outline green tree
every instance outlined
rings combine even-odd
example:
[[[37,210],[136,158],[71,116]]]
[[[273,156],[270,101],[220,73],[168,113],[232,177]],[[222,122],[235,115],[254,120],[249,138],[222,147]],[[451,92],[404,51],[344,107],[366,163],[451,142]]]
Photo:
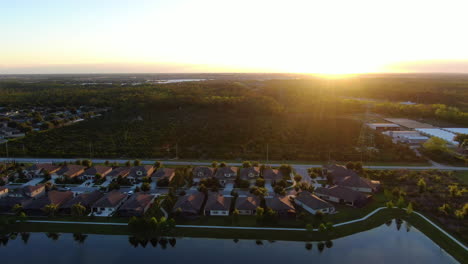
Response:
[[[454,139],[454,141],[458,142],[458,146],[460,147],[464,142],[468,140],[468,134],[457,134]]]
[[[92,166],[92,161],[90,160],[83,160],[82,165],[88,167],[88,168]]]
[[[13,213],[18,216],[23,212],[23,208],[22,205],[18,204],[15,204],[12,208]]]
[[[419,192],[422,193],[426,191],[426,183],[424,179],[425,178],[420,178],[417,183],[418,189],[419,187]]]
[[[411,202],[409,202],[406,212],[408,213],[406,214],[412,214],[413,212],[413,206]]]
[[[50,217],[54,217],[58,211],[58,205],[56,204],[49,204],[47,205],[43,208],[43,211]]]
[[[141,161],[137,159],[138,160],[134,160],[133,165],[136,166],[140,166],[141,165]]]
[[[162,162],[158,161],[156,161],[154,165],[155,168],[157,169],[162,168],[163,165]]]
[[[297,174],[294,176],[294,180],[296,183],[300,183],[302,179],[302,176]]]
[[[18,220],[21,222],[25,222],[27,219],[27,215],[23,212],[21,212],[18,216]]]
[[[447,142],[444,140],[440,138],[436,137],[431,137],[430,139],[426,141],[423,145],[424,148],[432,152],[437,152],[441,153],[444,152],[448,152]]]
[[[218,162],[217,161],[213,161],[211,165],[212,165],[213,168],[217,168],[218,166]]]
[[[81,203],[77,203],[73,205],[72,204],[71,211],[71,215],[75,217],[81,217],[85,215],[86,211],[86,207],[84,207]]]
[[[146,182],[144,182],[143,184],[142,182],[141,189],[141,190],[145,192],[149,191],[151,186],[150,187],[150,183]]]
[[[327,229],[325,224],[323,223],[322,222],[319,226],[319,231],[321,232],[325,232]]]
[[[403,197],[401,196],[400,196],[397,202],[397,207],[401,209],[405,206],[405,201]]]
[[[260,207],[257,207],[256,210],[256,216],[257,222],[262,222],[264,217],[264,212],[265,212],[264,208]]]
[[[127,161],[126,163],[125,161],[125,166],[128,167],[132,166],[131,165],[131,161]]]
[[[387,208],[391,209],[394,208],[394,205],[392,201],[388,201],[386,204]]]

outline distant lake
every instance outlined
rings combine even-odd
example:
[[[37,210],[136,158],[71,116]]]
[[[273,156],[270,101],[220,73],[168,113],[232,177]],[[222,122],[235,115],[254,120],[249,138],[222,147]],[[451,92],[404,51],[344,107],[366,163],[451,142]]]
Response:
[[[208,79],[170,79],[168,80],[158,80],[154,82],[157,83],[172,83],[187,82],[204,81]]]
[[[299,263],[337,263],[341,264],[354,263],[358,264],[377,263],[396,263],[400,264],[409,263],[458,263],[416,228],[409,227],[405,222],[398,226],[394,220],[391,225],[383,225],[374,229],[324,243],[314,242],[308,244],[304,242],[282,241],[243,240],[196,238],[181,238],[159,241],[137,241],[134,237],[102,235],[87,235],[30,233],[26,243],[24,235],[18,234],[7,241],[0,239],[0,251],[1,263],[29,264],[62,263],[72,264],[85,263],[120,263],[124,264],[165,263],[169,264],[182,263],[215,263],[219,264],[274,263],[290,264]]]

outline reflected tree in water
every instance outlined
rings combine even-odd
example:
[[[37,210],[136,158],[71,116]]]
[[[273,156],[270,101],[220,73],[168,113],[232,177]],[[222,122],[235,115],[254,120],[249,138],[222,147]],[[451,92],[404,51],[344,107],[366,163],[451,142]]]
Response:
[[[396,227],[398,231],[400,230],[403,223],[403,220],[401,219],[395,219]]]
[[[59,239],[60,235],[59,233],[49,232],[45,234],[46,236],[47,237],[54,241],[57,241]]]
[[[166,238],[162,238],[159,240],[159,244],[160,244],[162,249],[166,249],[167,247],[168,240]]]
[[[23,232],[19,235],[21,235],[21,239],[25,245],[26,244],[27,244],[29,240],[30,236],[30,233],[26,232]]]
[[[176,243],[176,239],[174,238],[170,238],[169,241],[169,245],[170,243],[171,247],[175,247]]]
[[[384,223],[388,226],[392,226],[391,225],[393,221],[394,220],[389,220],[386,222]]]
[[[232,240],[235,242],[233,243],[238,243],[239,241],[240,240],[236,238]]]
[[[74,233],[73,236],[74,240],[80,244],[83,244],[86,239],[89,236],[81,233]]]
[[[158,238],[152,238],[151,237],[150,242],[153,247],[157,247],[158,243]]]
[[[0,235],[0,245],[7,246],[7,245],[9,241],[9,235]]]
[[[11,240],[15,240],[17,238],[18,234],[17,232],[12,232],[11,234],[10,232],[9,239]]]
[[[324,250],[325,246],[326,245],[322,242],[319,242],[317,246],[318,249],[320,253]]]
[[[306,242],[305,247],[307,250],[312,250],[313,246],[313,244],[311,243],[307,243]]]
[[[263,245],[263,241],[261,240],[256,240],[255,244],[256,243],[258,245]]]
[[[135,248],[138,246],[138,241],[136,237],[134,236],[129,236],[128,240],[131,245]]]
[[[329,240],[325,242],[325,246],[328,248],[334,247],[333,246],[333,242],[330,240]]]
[[[407,233],[408,231],[409,233],[412,227],[410,223],[406,221],[405,220],[405,225]]]

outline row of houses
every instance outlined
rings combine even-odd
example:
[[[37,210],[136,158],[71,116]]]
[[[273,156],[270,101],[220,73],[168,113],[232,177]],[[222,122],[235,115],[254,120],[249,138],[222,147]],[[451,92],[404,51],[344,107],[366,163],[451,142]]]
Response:
[[[255,166],[246,168],[242,168],[234,167],[228,166],[216,168],[204,166],[194,167],[193,172],[193,183],[199,183],[202,179],[213,178],[218,179],[221,185],[224,186],[229,183],[234,183],[235,179],[236,180],[238,173],[241,180],[249,181],[251,183],[255,183],[256,179],[261,176],[264,178],[267,183],[269,182],[278,181],[283,179],[283,175],[280,170],[276,169],[268,168],[261,170],[259,166]]]
[[[247,195],[242,195],[235,197],[216,192],[210,192],[206,195],[200,192],[191,194],[179,197],[173,208],[173,212],[179,214],[184,217],[195,217],[201,214],[208,216],[227,216],[235,209],[242,215],[255,215],[258,207],[262,207],[262,198],[251,194]],[[333,213],[335,209],[333,205],[320,198],[316,195],[306,191],[304,191],[296,195],[276,196],[269,196],[264,198],[264,203],[266,207],[275,211],[281,217],[294,217],[296,214],[296,205],[300,206],[310,213],[314,214],[318,211],[325,213]]]
[[[170,180],[175,176],[175,169],[169,168],[161,168],[157,169],[151,165],[146,165],[130,167],[114,167],[97,165],[88,168],[84,166],[71,164],[63,166],[45,163],[38,163],[26,168],[22,173],[29,179],[41,177],[48,175],[65,178],[78,178],[81,180],[94,180],[98,174],[99,175],[107,180],[112,180],[120,177],[129,180],[130,183],[134,183],[139,179],[147,177],[158,179],[166,178]]]
[[[115,214],[122,216],[142,216],[149,208],[156,197],[156,195],[145,193],[137,193],[130,196],[117,190],[106,193],[97,190],[92,192],[83,193],[75,196],[73,192],[69,191],[46,190],[45,185],[39,185],[35,186],[27,186],[10,192],[7,187],[0,187],[0,213],[11,213],[15,205],[19,204],[27,215],[33,216],[46,215],[44,208],[48,205],[52,204],[57,206],[59,214],[67,215],[71,214],[72,207],[76,204],[80,204],[86,208],[88,213],[92,213],[98,216],[109,216]]]

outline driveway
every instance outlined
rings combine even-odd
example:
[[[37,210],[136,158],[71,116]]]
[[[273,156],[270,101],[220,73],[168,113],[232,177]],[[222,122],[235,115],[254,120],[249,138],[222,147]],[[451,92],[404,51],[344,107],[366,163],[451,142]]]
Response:
[[[92,185],[93,181],[94,180],[87,180],[85,181],[80,185],[77,187],[91,187],[93,184]]]
[[[298,175],[302,176],[302,182],[304,182],[310,184],[311,184],[312,181],[310,177],[306,167],[299,167],[293,166],[293,168]]]

